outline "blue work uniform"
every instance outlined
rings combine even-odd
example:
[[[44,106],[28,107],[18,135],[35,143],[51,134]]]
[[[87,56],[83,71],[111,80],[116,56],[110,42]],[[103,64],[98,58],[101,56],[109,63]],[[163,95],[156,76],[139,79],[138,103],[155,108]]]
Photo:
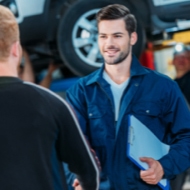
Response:
[[[82,129],[92,147],[95,151],[101,163],[102,168],[101,181],[101,190],[156,190],[161,188],[157,185],[150,185],[144,182],[140,177],[140,169],[130,161],[126,154],[128,137],[128,115],[132,114],[151,130],[162,142],[171,145],[170,152],[159,160],[164,170],[164,178],[171,179],[177,174],[187,169],[190,165],[190,114],[185,101],[177,85],[173,80],[166,76],[141,66],[136,57],[133,55],[130,71],[130,81],[123,94],[121,99],[120,106],[119,117],[117,122],[115,122],[115,110],[113,96],[111,90],[110,85],[103,77],[104,66],[98,70],[81,79],[67,91],[67,99],[76,112]]]

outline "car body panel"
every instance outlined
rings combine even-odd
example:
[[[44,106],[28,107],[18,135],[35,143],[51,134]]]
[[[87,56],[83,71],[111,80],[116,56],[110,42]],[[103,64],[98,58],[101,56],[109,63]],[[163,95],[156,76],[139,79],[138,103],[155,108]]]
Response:
[[[26,0],[15,0],[16,5],[18,8],[18,17],[16,17],[18,23],[24,22],[23,21],[25,17],[33,16],[41,14],[43,14],[46,0],[37,0],[27,1],[27,2],[26,4]],[[37,5],[39,6],[36,6]]]

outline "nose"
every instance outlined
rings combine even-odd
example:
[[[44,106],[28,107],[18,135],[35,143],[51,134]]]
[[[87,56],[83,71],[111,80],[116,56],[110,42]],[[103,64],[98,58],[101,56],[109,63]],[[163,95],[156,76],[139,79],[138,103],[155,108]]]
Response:
[[[109,46],[114,44],[114,40],[113,37],[109,36],[106,41],[106,45]]]

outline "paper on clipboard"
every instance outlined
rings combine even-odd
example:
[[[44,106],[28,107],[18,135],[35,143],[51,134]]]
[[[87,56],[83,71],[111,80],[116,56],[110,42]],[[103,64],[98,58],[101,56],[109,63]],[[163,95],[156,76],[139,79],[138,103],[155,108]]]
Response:
[[[162,157],[168,153],[169,151],[170,146],[161,142],[149,129],[136,118],[132,115],[130,115],[129,118],[129,125],[128,142],[127,155],[131,161],[135,163],[139,168],[144,170],[148,169],[148,167],[147,163],[141,162],[139,158],[142,157],[150,157],[155,159],[156,160],[160,159]],[[168,180],[164,179],[162,179],[158,184],[162,189],[167,190],[169,189],[169,184]]]

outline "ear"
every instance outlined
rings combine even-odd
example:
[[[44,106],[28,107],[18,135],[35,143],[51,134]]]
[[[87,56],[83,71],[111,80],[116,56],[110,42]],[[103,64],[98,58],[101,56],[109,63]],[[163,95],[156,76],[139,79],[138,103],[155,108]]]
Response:
[[[22,52],[21,49],[19,41],[17,41],[13,43],[11,49],[11,55],[15,57],[19,58]]]
[[[137,41],[138,37],[136,32],[132,32],[134,33],[131,33],[130,42],[131,45],[135,45],[135,44]]]

